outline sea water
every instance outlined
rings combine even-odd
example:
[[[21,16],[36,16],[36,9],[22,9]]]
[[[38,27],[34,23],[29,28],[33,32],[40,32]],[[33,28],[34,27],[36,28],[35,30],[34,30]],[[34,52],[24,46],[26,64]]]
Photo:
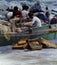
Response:
[[[5,10],[9,7],[11,6],[9,5],[15,6],[13,5],[17,5],[15,4],[19,5],[21,1],[24,2],[24,1],[29,4],[31,4],[31,5],[36,2],[39,1],[40,1],[42,9],[44,10],[47,5],[49,9],[49,10],[56,9],[57,9],[57,0],[4,0],[0,0],[0,15],[3,14],[5,15],[7,12]],[[30,3],[32,2],[32,4]],[[12,4],[10,4],[10,3],[11,3]]]

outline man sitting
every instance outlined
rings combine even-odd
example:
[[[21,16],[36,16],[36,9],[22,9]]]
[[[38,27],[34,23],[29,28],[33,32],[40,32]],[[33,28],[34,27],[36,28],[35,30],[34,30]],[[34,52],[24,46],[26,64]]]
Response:
[[[36,27],[41,27],[42,26],[41,21],[38,17],[34,16],[33,13],[29,13],[28,15],[30,19],[33,19],[31,20],[33,21],[24,23],[25,26],[29,26]]]
[[[57,24],[57,15],[56,15],[51,19],[50,24]]]
[[[29,13],[28,15],[30,20],[31,18],[31,22],[29,22],[21,23],[26,27],[41,27],[42,26],[41,21],[38,17],[34,16],[33,13]],[[18,27],[16,29],[17,32],[22,32],[23,31],[22,28]],[[26,28],[25,27],[25,29],[26,29]]]

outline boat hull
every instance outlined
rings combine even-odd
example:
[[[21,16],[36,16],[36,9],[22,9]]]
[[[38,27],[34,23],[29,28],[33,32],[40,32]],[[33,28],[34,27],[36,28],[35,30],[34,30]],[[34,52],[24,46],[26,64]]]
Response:
[[[42,34],[38,35],[38,38],[41,38],[42,37],[49,40],[57,39],[57,31],[55,32],[49,32],[45,33],[45,32]],[[57,28],[57,24],[52,24],[54,25],[45,25],[45,26],[34,29],[33,30],[33,31],[36,30],[34,31],[38,30],[38,31],[42,30],[55,29]]]
[[[11,45],[17,43],[20,39],[24,38],[28,38],[32,39],[37,38],[44,38],[50,40],[57,39],[57,32],[46,32],[48,33],[45,32],[43,33],[37,34],[39,33],[31,34],[33,33],[28,34],[18,35],[17,34],[11,35],[11,36],[10,40],[6,39],[6,37],[5,36],[0,34],[0,46]],[[57,28],[57,24],[52,24],[54,25],[44,25],[46,26],[36,28],[32,28],[32,32],[37,31],[44,30],[53,29]]]

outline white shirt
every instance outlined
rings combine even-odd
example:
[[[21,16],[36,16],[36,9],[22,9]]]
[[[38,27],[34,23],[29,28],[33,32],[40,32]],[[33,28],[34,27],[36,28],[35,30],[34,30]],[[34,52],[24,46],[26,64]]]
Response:
[[[42,26],[41,21],[38,17],[34,16],[32,20],[32,24],[36,26],[37,28],[37,26],[40,27]]]
[[[7,18],[11,18],[13,14],[13,12],[8,12],[7,14]]]
[[[29,12],[25,10],[24,11],[23,9],[22,14],[23,19],[25,19],[29,16],[28,15]]]

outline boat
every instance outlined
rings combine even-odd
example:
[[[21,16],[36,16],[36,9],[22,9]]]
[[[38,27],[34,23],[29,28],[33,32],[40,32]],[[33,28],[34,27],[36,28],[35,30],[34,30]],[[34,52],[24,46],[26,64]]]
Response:
[[[8,26],[6,26],[7,30],[5,30],[5,26],[4,26],[3,30],[4,29],[2,32],[1,28],[1,24],[0,27],[0,46],[8,45],[12,45],[16,43],[21,39],[25,38],[32,39],[39,38],[43,38],[48,40],[52,40],[57,39],[57,24],[51,24],[53,25],[49,24],[51,25],[44,25],[41,27],[35,27],[31,28],[33,27],[29,28],[30,29],[27,34],[27,32],[18,33],[10,31],[9,30]]]

